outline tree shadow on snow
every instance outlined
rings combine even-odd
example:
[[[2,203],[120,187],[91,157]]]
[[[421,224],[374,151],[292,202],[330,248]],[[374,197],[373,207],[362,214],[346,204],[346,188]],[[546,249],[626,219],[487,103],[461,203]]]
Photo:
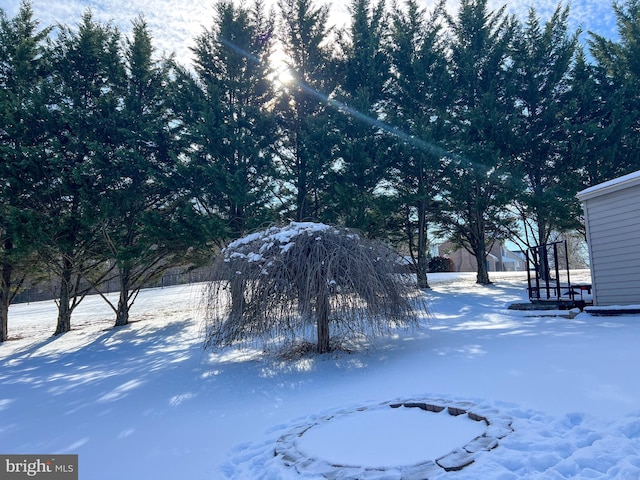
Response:
[[[54,412],[61,415],[77,414],[84,409],[94,414],[106,412],[123,400],[127,400],[126,409],[139,413],[148,407],[145,398],[166,396],[166,402],[160,403],[171,407],[171,399],[185,393],[176,378],[187,377],[187,382],[191,381],[200,359],[200,341],[194,338],[193,320],[186,319],[168,324],[155,326],[152,322],[142,322],[106,331],[74,351],[54,350],[47,352],[46,347],[65,342],[65,336],[50,338],[36,343],[2,360],[2,373],[0,377],[0,398],[4,403],[3,414],[11,416],[14,409],[19,413],[30,412]]]

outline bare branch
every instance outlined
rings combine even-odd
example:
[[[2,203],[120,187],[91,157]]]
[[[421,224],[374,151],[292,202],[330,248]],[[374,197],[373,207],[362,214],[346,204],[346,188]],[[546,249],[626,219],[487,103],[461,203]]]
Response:
[[[261,341],[264,346],[271,344],[278,345],[306,341],[315,336],[320,354],[331,349],[330,340],[352,341],[384,335],[395,329],[419,326],[419,312],[427,313],[424,301],[414,288],[415,282],[400,273],[400,256],[382,244],[370,241],[347,229],[312,223],[293,223],[283,228],[271,228],[232,243],[219,256],[214,266],[214,278],[208,288],[205,302],[207,329],[206,347],[215,347],[250,341]]]

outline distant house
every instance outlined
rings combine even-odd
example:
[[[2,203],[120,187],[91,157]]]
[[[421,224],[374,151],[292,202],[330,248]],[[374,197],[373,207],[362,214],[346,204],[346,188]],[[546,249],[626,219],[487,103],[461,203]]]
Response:
[[[496,242],[487,256],[487,268],[489,272],[494,271],[500,272],[507,271],[524,271],[526,262],[524,256],[507,249],[504,244]],[[453,262],[455,272],[477,272],[477,263],[475,257],[463,248],[455,249],[452,243],[447,242],[439,246],[439,255],[450,258]]]
[[[594,305],[599,306],[622,305],[640,305],[640,171],[589,188],[578,193],[578,198],[582,202],[584,210],[592,280]]]

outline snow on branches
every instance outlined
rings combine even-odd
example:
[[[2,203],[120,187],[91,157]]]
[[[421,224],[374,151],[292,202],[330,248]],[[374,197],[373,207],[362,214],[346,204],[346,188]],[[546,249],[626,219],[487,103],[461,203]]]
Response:
[[[369,240],[349,229],[321,224],[295,222],[281,228],[273,227],[232,242],[221,253],[214,265],[214,279],[210,284],[205,298],[206,347],[218,347],[246,341],[262,341],[264,346],[280,347],[315,340],[317,353],[325,353],[341,345],[386,334],[397,328],[418,326],[420,312],[426,313],[425,301],[416,294],[414,283],[403,274],[398,254],[378,242]]]

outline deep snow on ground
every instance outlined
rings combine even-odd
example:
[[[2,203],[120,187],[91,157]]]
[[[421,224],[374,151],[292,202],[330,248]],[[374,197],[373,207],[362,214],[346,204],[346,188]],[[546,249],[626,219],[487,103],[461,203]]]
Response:
[[[56,314],[54,302],[15,305],[10,308],[10,341],[0,345],[0,453],[79,453],[80,477],[85,480],[152,479],[322,479],[316,471],[290,468],[273,451],[278,439],[302,425],[317,425],[297,443],[308,454],[345,460],[350,448],[360,463],[370,463],[372,457],[396,460],[396,478],[403,478],[403,465],[416,459],[415,443],[423,445],[425,460],[433,460],[439,446],[449,441],[465,443],[478,432],[451,423],[463,419],[432,417],[407,422],[398,411],[361,410],[395,400],[430,399],[471,404],[474,410],[511,418],[514,432],[502,439],[494,450],[478,453],[473,464],[458,472],[431,472],[429,478],[452,479],[546,479],[579,478],[640,479],[640,381],[636,372],[640,361],[640,316],[598,317],[583,313],[572,319],[506,310],[509,303],[526,301],[526,280],[519,274],[493,275],[494,286],[475,286],[473,274],[431,275],[432,290],[427,293],[433,317],[422,329],[382,340],[363,352],[308,356],[289,361],[251,349],[204,352],[199,307],[199,285],[150,290],[140,293],[129,326],[112,330],[113,313],[99,297],[87,298],[73,315],[73,332],[52,339]],[[318,425],[319,419],[336,418]],[[391,478],[388,471],[377,478]]]

